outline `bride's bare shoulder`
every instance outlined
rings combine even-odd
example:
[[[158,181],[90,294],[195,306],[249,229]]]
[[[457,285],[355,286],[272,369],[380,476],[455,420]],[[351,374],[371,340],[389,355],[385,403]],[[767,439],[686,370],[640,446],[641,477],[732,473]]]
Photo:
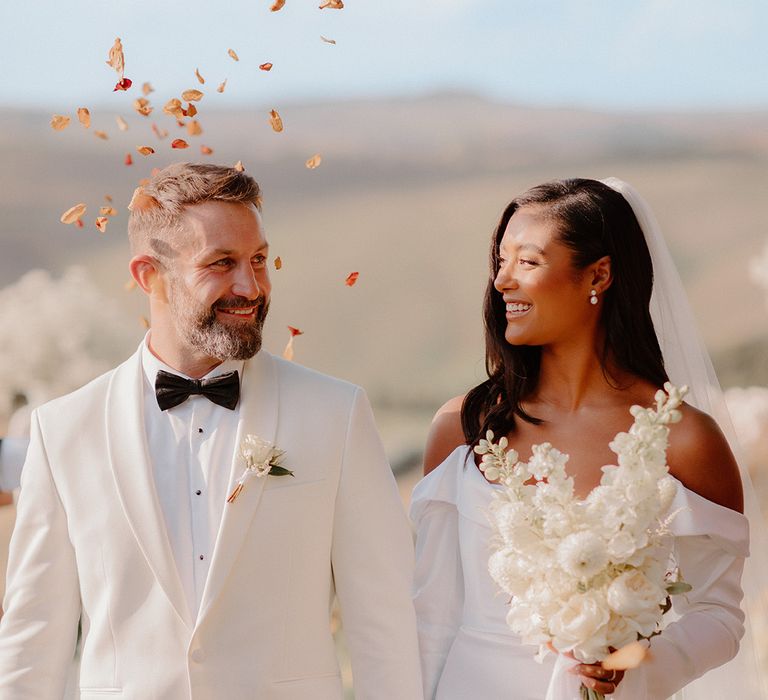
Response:
[[[424,476],[439,466],[459,445],[465,444],[465,439],[461,423],[461,409],[464,399],[463,395],[452,398],[441,407],[434,416],[427,438],[424,454]]]
[[[689,489],[709,500],[736,511],[743,512],[743,492],[738,466],[725,437],[714,419],[707,414],[685,403],[681,408],[683,417],[680,422],[672,425],[669,438],[668,459],[671,473]]]

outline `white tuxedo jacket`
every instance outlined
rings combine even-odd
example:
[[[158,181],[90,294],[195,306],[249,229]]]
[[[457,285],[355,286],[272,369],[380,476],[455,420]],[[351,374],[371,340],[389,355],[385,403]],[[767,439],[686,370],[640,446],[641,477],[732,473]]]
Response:
[[[143,429],[140,353],[76,392],[41,407],[33,414],[31,443],[23,471],[16,526],[10,548],[5,614],[0,625],[0,700],[52,700],[61,698],[75,650],[80,620],[82,631],[79,685],[80,700],[341,700],[342,686],[329,624],[329,607],[335,591],[338,596],[351,655],[357,700],[418,700],[422,698],[414,614],[409,594],[412,577],[412,538],[363,390],[261,352],[246,364],[242,383],[240,421],[231,467],[231,487],[244,469],[236,450],[243,436],[252,432],[285,450],[284,462],[296,476],[252,478],[234,504],[226,504],[197,620],[189,613],[157,498]]]

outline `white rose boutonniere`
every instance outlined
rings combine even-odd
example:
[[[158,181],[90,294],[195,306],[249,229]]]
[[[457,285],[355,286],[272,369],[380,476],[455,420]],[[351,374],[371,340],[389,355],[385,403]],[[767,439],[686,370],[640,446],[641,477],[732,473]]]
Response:
[[[279,476],[294,476],[294,472],[282,466],[280,462],[285,453],[273,444],[255,435],[247,434],[240,445],[240,455],[245,462],[245,468],[232,492],[227,499],[227,503],[233,503],[243,490],[247,481],[253,476],[260,478],[268,475]]]

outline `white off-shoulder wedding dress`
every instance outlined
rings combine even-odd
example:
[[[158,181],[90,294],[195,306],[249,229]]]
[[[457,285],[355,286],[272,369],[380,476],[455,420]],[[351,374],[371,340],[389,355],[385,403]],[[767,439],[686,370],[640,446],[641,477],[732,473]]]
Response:
[[[476,467],[468,446],[462,445],[414,488],[410,514],[416,529],[416,575],[414,591],[426,700],[544,700],[555,665],[552,654],[541,665],[534,660],[535,648],[521,643],[506,625],[507,601],[494,584],[487,570],[491,529],[485,514],[497,486],[488,482]],[[651,652],[639,668],[629,671],[612,698],[619,700],[664,700],[669,697],[717,698],[706,690],[707,678],[695,679],[730,660],[736,653],[744,628],[740,580],[749,542],[748,520],[742,515],[703,498],[679,484],[671,512],[679,511],[672,523],[676,558],[685,578],[694,588],[687,596],[675,596],[666,629],[651,641]],[[578,699],[578,680],[572,676],[571,685]],[[763,697],[756,692],[738,699]]]

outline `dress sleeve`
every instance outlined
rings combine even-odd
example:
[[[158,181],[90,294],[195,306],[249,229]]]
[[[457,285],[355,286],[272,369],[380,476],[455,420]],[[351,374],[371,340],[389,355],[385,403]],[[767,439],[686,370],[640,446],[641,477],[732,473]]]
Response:
[[[414,490],[410,514],[416,530],[416,564],[413,593],[416,613],[425,700],[434,700],[438,684],[450,649],[459,627],[464,598],[464,587],[458,540],[457,479],[456,460],[449,459],[420,482]]]
[[[651,640],[649,656],[639,668],[628,672],[614,697],[618,700],[645,698],[649,700],[662,700],[670,697],[710,670],[722,666],[736,656],[744,629],[745,616],[740,606],[742,598],[741,577],[748,551],[749,533],[748,521],[743,515],[707,500],[679,484],[678,493],[671,510],[677,513],[671,525],[675,538],[675,556],[683,578],[693,587],[689,593],[672,597],[674,621],[668,624],[661,634]],[[703,692],[686,689],[684,698],[716,697],[711,687]],[[747,697],[742,694],[728,694],[732,697]],[[731,678],[732,683],[739,683],[738,678]]]

